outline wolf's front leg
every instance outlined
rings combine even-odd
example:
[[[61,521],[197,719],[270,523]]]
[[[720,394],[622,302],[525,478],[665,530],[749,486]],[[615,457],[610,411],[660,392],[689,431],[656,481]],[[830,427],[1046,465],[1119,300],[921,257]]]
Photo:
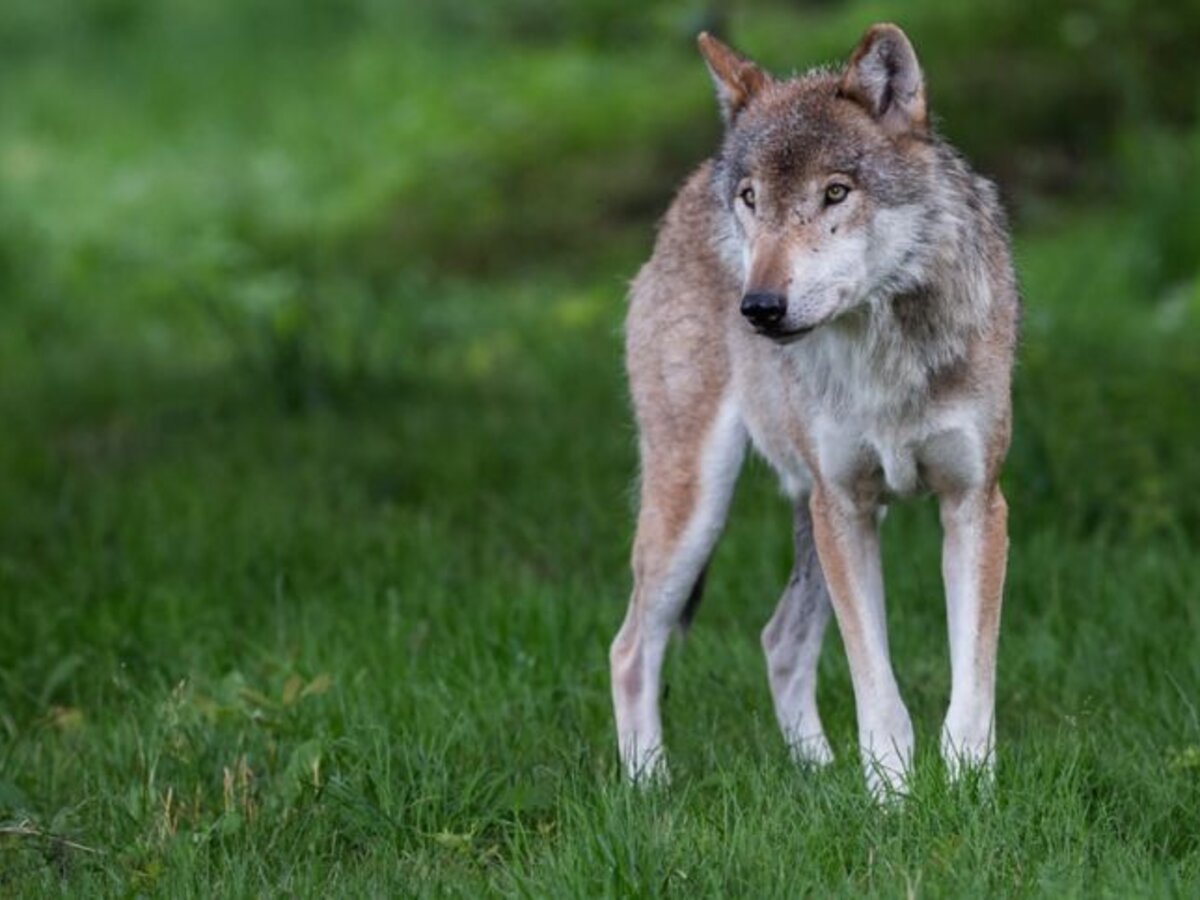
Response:
[[[855,694],[860,750],[869,788],[877,797],[905,791],[912,756],[913,734],[910,717],[901,699],[889,657],[878,527],[875,509],[856,502],[851,496],[818,486],[810,500],[816,545],[847,655]]]
[[[663,661],[670,634],[681,625],[690,600],[698,599],[701,577],[726,518],[729,502],[744,455],[746,436],[734,403],[730,400],[714,405],[713,417],[705,429],[696,428],[690,441],[681,439],[688,432],[668,431],[656,441],[648,438],[643,429],[641,500],[633,552],[634,587],[625,620],[611,647],[610,656],[614,708],[622,767],[632,780],[644,782],[665,777],[659,695]]]
[[[951,776],[957,778],[965,767],[983,767],[990,770],[994,763],[994,697],[996,657],[1007,553],[1007,505],[997,484],[987,488],[943,496],[939,504],[944,534],[942,567],[946,593],[952,672],[951,700],[942,733],[941,750]]]

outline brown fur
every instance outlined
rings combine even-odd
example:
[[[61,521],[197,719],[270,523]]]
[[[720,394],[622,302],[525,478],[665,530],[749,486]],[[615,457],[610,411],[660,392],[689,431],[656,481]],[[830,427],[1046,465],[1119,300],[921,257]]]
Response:
[[[865,674],[868,669],[862,652],[863,630],[854,604],[835,600],[853,596],[854,590],[850,565],[841,539],[845,530],[844,513],[832,508],[824,492],[819,489],[813,491],[810,500],[815,544],[820,558],[822,571],[831,594],[835,599],[834,608],[837,615],[839,630],[847,650],[851,667]]]
[[[689,520],[695,501],[700,451],[730,376],[728,353],[710,337],[721,330],[726,311],[715,288],[720,282],[719,265],[712,250],[688,244],[687,238],[695,229],[713,227],[703,188],[707,173],[703,168],[689,182],[698,188],[684,191],[664,221],[659,244],[662,255],[675,261],[665,269],[645,267],[633,284],[628,321],[639,326],[626,328],[626,355],[644,465],[641,474],[639,537],[640,544],[673,544]],[[675,298],[682,294],[690,299],[689,315],[676,315]],[[732,282],[726,281],[726,290],[737,290]],[[635,557],[646,555],[635,548]]]

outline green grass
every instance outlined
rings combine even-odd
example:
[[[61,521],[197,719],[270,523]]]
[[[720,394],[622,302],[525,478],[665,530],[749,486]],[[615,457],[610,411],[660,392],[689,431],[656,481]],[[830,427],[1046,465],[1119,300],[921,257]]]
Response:
[[[182,0],[181,21],[159,22],[142,3],[93,0],[87,32],[52,33],[29,4],[20,32],[41,50],[0,58],[0,818],[0,894],[233,895],[825,896],[1195,896],[1200,886],[1200,392],[1200,281],[1177,215],[1192,215],[1193,182],[1171,190],[1140,172],[1134,199],[1028,214],[1017,243],[1026,307],[1009,470],[1012,548],[1000,659],[996,788],[947,787],[933,747],[949,691],[935,511],[928,501],[896,509],[884,526],[893,655],[920,741],[912,798],[883,812],[868,801],[854,756],[853,699],[839,640],[828,638],[818,694],[839,762],[818,774],[793,769],[774,724],[757,636],[789,571],[789,514],[764,466],[749,465],[692,634],[668,659],[666,725],[675,778],[669,789],[638,795],[619,781],[608,699],[607,646],[625,610],[635,454],[619,359],[623,287],[649,246],[648,219],[714,134],[705,78],[685,49],[532,43],[520,59],[481,38],[442,46],[394,31],[336,30],[304,19],[285,43],[264,48]],[[855,9],[821,13],[813,48],[860,27]]]

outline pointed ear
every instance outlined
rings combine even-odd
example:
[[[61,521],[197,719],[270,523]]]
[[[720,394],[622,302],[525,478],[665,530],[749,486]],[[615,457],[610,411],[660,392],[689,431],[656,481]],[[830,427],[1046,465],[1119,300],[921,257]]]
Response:
[[[741,56],[729,47],[706,32],[702,32],[698,37],[698,46],[705,60],[715,86],[724,121],[729,125],[755,95],[771,81],[770,77],[753,62]]]
[[[851,57],[840,86],[840,94],[858,103],[890,134],[927,131],[928,124],[922,73],[912,45],[902,30],[893,24],[876,24],[868,30]]]

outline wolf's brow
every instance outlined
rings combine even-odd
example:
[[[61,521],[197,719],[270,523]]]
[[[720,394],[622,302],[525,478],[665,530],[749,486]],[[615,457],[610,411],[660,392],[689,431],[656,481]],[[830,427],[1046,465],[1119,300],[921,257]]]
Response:
[[[857,150],[850,154],[836,159],[831,167],[832,171],[846,174],[852,176],[857,180],[861,172],[863,153],[861,150]]]

